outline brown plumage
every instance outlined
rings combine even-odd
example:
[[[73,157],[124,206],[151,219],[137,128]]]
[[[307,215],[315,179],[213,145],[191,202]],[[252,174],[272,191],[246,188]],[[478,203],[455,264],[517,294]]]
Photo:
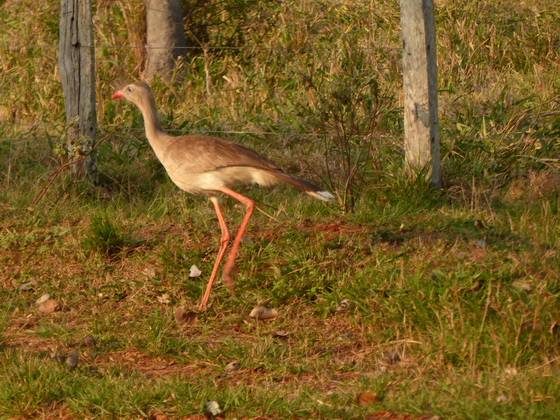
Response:
[[[286,172],[269,159],[247,147],[215,137],[199,135],[169,136],[163,131],[159,122],[155,100],[151,90],[147,84],[137,81],[115,92],[113,98],[124,98],[135,104],[140,110],[143,116],[147,138],[157,157],[163,165],[173,182],[180,188],[186,192],[208,196],[214,205],[222,231],[221,246],[204,296],[200,306],[200,310],[206,309],[211,289],[230,238],[229,232],[219,205],[217,197],[219,193],[224,193],[238,200],[246,206],[247,211],[234,242],[224,269],[224,278],[233,292],[233,283],[231,275],[238,249],[254,208],[254,201],[230,189],[239,184],[255,183],[264,186],[269,186],[279,182],[283,182],[301,190],[314,197],[326,201],[333,199],[332,194]]]

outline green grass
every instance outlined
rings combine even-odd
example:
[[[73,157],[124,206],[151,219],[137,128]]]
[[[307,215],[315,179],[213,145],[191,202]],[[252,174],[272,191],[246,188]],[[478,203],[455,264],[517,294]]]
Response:
[[[237,295],[234,299],[220,282],[214,291],[210,310],[194,326],[178,326],[172,316],[176,305],[197,306],[218,245],[215,216],[207,202],[172,195],[145,200],[142,209],[138,198],[109,197],[109,201],[78,197],[63,218],[58,208],[40,204],[42,215],[31,221],[4,210],[7,222],[1,253],[4,266],[15,266],[14,261],[28,258],[19,274],[1,291],[6,313],[0,398],[3,415],[19,416],[134,417],[163,412],[173,417],[204,413],[205,402],[216,399],[229,416],[332,417],[361,416],[379,410],[457,418],[506,417],[553,418],[558,412],[557,360],[558,356],[558,218],[549,218],[548,201],[478,207],[473,211],[470,201],[460,202],[449,192],[426,189],[419,200],[405,194],[410,185],[402,180],[400,196],[392,188],[380,191],[388,201],[363,201],[356,213],[343,217],[333,209],[286,190],[269,197],[254,191],[261,200],[278,208],[273,220],[258,211],[249,231],[254,243],[243,246],[236,275]],[[101,220],[111,213],[110,224],[142,245],[107,257],[105,249],[89,249],[84,241],[96,232],[91,220],[78,218],[82,205]],[[33,301],[45,291],[62,303],[62,311],[38,317]],[[280,317],[268,322],[254,322],[247,315],[260,302],[279,309]],[[46,357],[55,349],[65,354],[78,348],[82,358],[75,371]],[[362,408],[355,403],[358,393],[372,389],[382,400],[374,407]],[[42,279],[33,292],[17,292],[14,286],[31,279]],[[339,302],[346,297],[357,303],[349,312],[336,312]],[[240,221],[239,209],[225,202],[229,221]],[[188,268],[194,263],[204,271],[200,279],[188,279]],[[84,348],[80,341],[88,334],[99,340],[95,348]],[[241,370],[227,375],[223,368],[234,359],[240,362]],[[397,351],[402,360],[389,364],[384,354]],[[277,330],[288,332],[287,339],[273,337]],[[147,209],[167,208],[156,217]]]
[[[48,178],[60,167],[64,112],[54,50],[20,46],[57,44],[58,3],[53,1],[39,11],[31,1],[7,2],[0,11],[5,30],[0,37],[0,61],[5,64],[0,112],[0,418],[158,418],[203,417],[207,402],[217,400],[227,418],[359,418],[390,413],[445,418],[560,418],[560,310],[560,193],[558,12],[555,1],[437,3],[443,189],[403,177],[399,18],[397,2],[274,2],[233,1],[196,4],[187,18],[192,46],[238,46],[242,49],[193,50],[184,64],[183,83],[174,85],[157,80],[152,83],[167,129],[215,134],[258,148],[288,170],[338,193],[338,203],[324,204],[283,186],[266,189],[243,187],[238,190],[256,199],[257,208],[235,269],[236,296],[218,281],[208,310],[193,324],[176,324],[175,307],[196,308],[204,290],[219,243],[217,219],[209,200],[184,194],[171,184],[143,137],[141,117],[134,108],[110,101],[115,79],[136,79],[141,51],[106,47],[112,45],[141,45],[141,1],[96,3],[98,107],[100,137],[112,133],[99,147],[100,184],[80,184],[64,171],[46,191]],[[280,316],[259,323],[248,316],[257,304],[276,308]],[[57,312],[40,315],[35,301],[46,292],[61,305]],[[230,199],[222,200],[231,227],[239,225],[243,209]],[[365,407],[358,405],[359,393],[373,391],[381,401]],[[63,358],[78,350],[81,362],[72,370]],[[200,278],[188,277],[192,264],[203,270]],[[336,311],[344,298],[353,301],[348,311]],[[240,363],[237,372],[224,371],[232,360]],[[21,291],[19,285],[34,281],[33,290]],[[85,336],[93,336],[98,344],[86,346]]]

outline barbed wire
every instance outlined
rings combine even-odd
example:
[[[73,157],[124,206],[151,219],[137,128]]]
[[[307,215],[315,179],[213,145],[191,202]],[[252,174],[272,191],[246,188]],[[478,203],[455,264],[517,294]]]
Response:
[[[305,46],[300,47],[278,46],[249,45],[243,46],[186,46],[180,47],[136,45],[115,45],[104,44],[100,45],[74,45],[78,48],[109,49],[127,49],[132,50],[136,49],[153,50],[165,49],[182,50],[205,50],[209,51],[228,50],[234,51],[251,50],[278,51],[334,51],[341,50],[364,51],[394,51],[398,52],[402,51],[402,46],[383,45],[369,46],[339,46],[327,47]],[[497,50],[503,51],[520,50],[549,49],[556,50],[560,50],[560,42],[543,45],[520,45],[495,48]],[[59,48],[59,44],[19,44],[1,43],[0,47],[7,49]],[[439,46],[440,49],[450,49],[444,46]],[[455,51],[460,51],[458,47]]]
[[[162,49],[185,50],[251,50],[280,51],[284,50],[289,51],[325,51],[348,50],[364,51],[387,50],[400,51],[403,47],[395,46],[387,46],[383,45],[377,46],[362,46],[319,47],[309,46],[298,47],[262,46],[257,45],[237,46],[188,46],[180,47],[158,46],[118,45],[105,45],[74,45],[74,47],[81,48],[108,49],[138,49],[155,50]],[[52,48],[59,48],[59,44],[37,44],[33,45],[25,44],[13,44],[5,43],[0,45],[2,48],[11,49]]]
[[[335,137],[340,136],[335,133],[308,133],[280,131],[276,132],[268,131],[219,130],[209,129],[208,130],[194,129],[180,129],[166,128],[165,131],[172,134],[185,135],[240,135],[263,136],[300,137],[316,138]],[[100,133],[112,132],[111,134],[134,132],[140,135],[144,134],[145,130],[143,127],[126,127],[114,125],[97,126]],[[5,127],[30,127],[33,129],[63,129],[65,124],[30,124],[8,123],[0,123],[0,128]],[[375,134],[366,136],[373,139],[402,140],[403,136],[395,135],[390,135]],[[524,138],[533,138],[545,141],[560,141],[560,136],[554,137],[536,136],[528,134]],[[477,137],[471,137],[467,140],[475,140],[480,139]]]
[[[165,132],[176,134],[206,134],[229,135],[242,135],[265,136],[303,137],[333,137],[337,135],[333,133],[312,133],[290,132],[281,131],[277,132],[267,131],[254,131],[232,130],[216,130],[210,129],[206,130],[196,129],[180,129],[166,128]],[[0,123],[0,128],[5,127],[25,127],[33,129],[59,129],[64,128],[64,124],[54,124],[8,123]],[[109,130],[115,133],[118,126],[124,132],[131,132],[144,133],[145,129],[140,127],[125,127],[113,125],[106,125],[102,126],[98,126],[98,129]],[[395,139],[399,136],[379,135],[375,135],[374,138],[382,138]]]

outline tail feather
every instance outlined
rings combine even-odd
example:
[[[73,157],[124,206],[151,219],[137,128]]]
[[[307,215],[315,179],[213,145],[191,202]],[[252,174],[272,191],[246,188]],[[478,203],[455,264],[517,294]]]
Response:
[[[335,198],[331,193],[318,187],[311,183],[292,175],[288,173],[279,171],[275,173],[276,177],[281,181],[294,187],[310,195],[315,198],[325,201],[329,201]]]

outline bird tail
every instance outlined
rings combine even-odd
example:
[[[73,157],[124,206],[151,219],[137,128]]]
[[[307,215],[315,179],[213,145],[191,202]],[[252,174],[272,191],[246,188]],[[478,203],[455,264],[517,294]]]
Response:
[[[285,172],[276,172],[275,174],[277,178],[281,181],[294,187],[310,195],[315,198],[325,201],[329,201],[335,198],[331,193],[316,186],[306,181]]]

